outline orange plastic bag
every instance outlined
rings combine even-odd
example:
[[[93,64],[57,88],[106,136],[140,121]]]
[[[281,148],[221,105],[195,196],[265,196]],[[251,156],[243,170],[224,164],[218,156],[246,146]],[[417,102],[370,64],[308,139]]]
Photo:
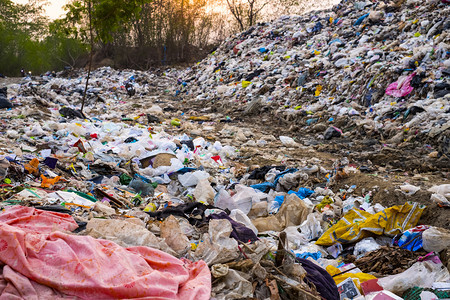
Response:
[[[38,169],[39,164],[39,160],[37,158],[33,158],[30,162],[31,163],[25,164],[25,168],[30,174],[34,174],[36,177],[39,173],[39,167]]]
[[[56,176],[55,178],[51,179],[52,178],[47,178],[43,175],[41,175],[42,180],[41,187],[45,188],[49,188],[53,185],[60,181],[61,176]]]

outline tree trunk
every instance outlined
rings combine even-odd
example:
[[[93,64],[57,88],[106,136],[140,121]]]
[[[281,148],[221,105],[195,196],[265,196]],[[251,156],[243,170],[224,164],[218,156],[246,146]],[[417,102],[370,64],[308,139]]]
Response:
[[[90,54],[88,72],[88,76],[87,76],[85,88],[82,101],[81,112],[83,115],[83,111],[85,103],[87,92],[88,84],[90,77],[91,70],[92,66],[93,54],[94,49],[93,48],[93,39],[91,11],[91,0],[89,0],[88,5],[89,20],[90,40]]]

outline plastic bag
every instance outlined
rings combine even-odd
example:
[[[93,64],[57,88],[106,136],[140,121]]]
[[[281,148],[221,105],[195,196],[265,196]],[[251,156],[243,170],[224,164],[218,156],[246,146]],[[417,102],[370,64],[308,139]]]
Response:
[[[267,197],[267,195],[252,188],[241,185],[236,185],[236,193],[233,197],[229,197],[228,191],[221,190],[217,196],[216,195],[215,204],[216,206],[223,209],[231,209],[229,210],[237,209],[241,210],[244,214],[248,214],[252,207],[253,203],[256,203]]]
[[[371,252],[377,250],[381,247],[372,237],[370,237],[362,240],[355,245],[353,255],[359,258],[365,255],[366,253]]]
[[[444,196],[440,194],[432,194],[430,198],[432,201],[438,204],[449,206],[450,206],[450,201]]]
[[[439,252],[445,249],[450,249],[450,230],[442,228],[432,227],[422,233],[422,241],[423,247],[426,251],[433,252]]]
[[[87,235],[97,238],[106,239],[115,242],[123,247],[142,246],[151,247],[168,253],[175,256],[177,254],[166,244],[164,240],[157,237],[151,232],[145,228],[144,224],[139,224],[130,221],[131,219],[124,220],[112,219],[106,219],[92,218],[88,223],[86,227],[87,231]],[[101,203],[96,203],[96,206]]]
[[[203,260],[210,266],[214,264],[228,262],[235,259],[239,256],[238,244],[236,240],[229,237],[233,229],[230,222],[225,219],[212,219],[209,223],[209,228],[208,233],[204,234],[201,241],[196,249],[195,253],[193,255],[196,260]]]
[[[252,223],[248,216],[238,209],[235,209],[231,211],[229,217],[238,222],[242,224],[253,231],[255,234],[256,235],[258,234],[258,230],[257,229]]]
[[[405,96],[409,94],[413,91],[414,87],[410,86],[410,83],[412,79],[416,74],[417,73],[412,73],[412,74],[406,77],[401,77],[395,82],[389,85],[387,89],[386,90],[386,95],[390,95],[399,98]]]
[[[213,298],[218,299],[234,299],[251,298],[253,295],[252,291],[253,289],[251,282],[245,279],[246,274],[229,268],[225,265],[214,265],[211,271],[215,278],[220,278],[220,281],[215,284],[212,290],[212,294]],[[225,275],[221,275],[225,273]]]
[[[287,146],[291,146],[291,147],[299,145],[294,141],[294,139],[293,138],[285,136],[280,136],[279,138],[283,145]]]
[[[161,232],[160,233],[161,238],[163,238],[169,247],[174,250],[177,254],[181,256],[186,254],[189,250],[191,248],[189,240],[186,235],[182,231],[178,221],[175,217],[171,215],[161,223],[160,228]]]
[[[320,221],[317,219],[315,214],[309,214],[306,221],[303,222],[300,226],[301,233],[309,240],[315,239],[319,237],[323,234],[323,230],[320,224]]]
[[[215,193],[214,189],[212,188],[208,179],[200,179],[195,189],[193,194],[197,202],[200,202],[206,204],[213,204]]]
[[[288,226],[284,231],[286,234],[287,239],[289,243],[290,243],[289,248],[296,250],[297,249],[302,245],[307,245],[308,241],[303,234],[298,231],[298,227],[296,226]]]
[[[415,194],[416,192],[420,190],[420,187],[418,187],[413,185],[407,184],[403,184],[405,185],[400,186],[400,190],[401,190],[403,194],[410,196]]]
[[[345,215],[334,225],[323,234],[315,244],[330,246],[338,241],[341,243],[350,243],[358,241],[373,234],[381,235],[382,234],[391,236],[402,233],[408,229],[414,227],[419,220],[425,207],[415,203],[408,202],[403,205],[399,205],[388,208],[374,215],[364,211],[353,209]]]
[[[450,280],[450,275],[446,267],[442,263],[436,255],[432,259],[420,262],[417,262],[408,269],[402,273],[385,277],[378,280],[378,283],[385,289],[397,294],[401,294],[410,288],[416,287],[431,288],[434,282],[445,281]]]
[[[289,226],[298,226],[306,220],[308,215],[312,212],[312,209],[307,206],[308,205],[295,194],[291,194],[286,196],[284,201],[276,215],[271,216],[263,218],[258,218],[254,220],[253,219],[253,223],[260,232],[265,231],[281,231],[285,228]]]
[[[394,241],[394,245],[395,244],[404,249],[406,249],[412,251],[417,251],[421,249],[422,249],[423,241],[422,236],[425,230],[426,231],[429,227],[430,226],[423,225],[419,225],[404,232],[397,241]]]
[[[154,187],[150,184],[143,181],[139,179],[135,178],[130,182],[129,187],[133,189],[136,193],[139,193],[143,196],[153,196],[154,192]]]
[[[449,200],[450,200],[450,184],[445,184],[441,185],[435,186],[427,190],[433,193],[438,194],[443,196]]]
[[[196,172],[192,172],[184,174],[178,176],[178,179],[183,186],[186,187],[193,186],[197,185],[200,180],[209,178],[210,174],[204,171],[194,171]]]

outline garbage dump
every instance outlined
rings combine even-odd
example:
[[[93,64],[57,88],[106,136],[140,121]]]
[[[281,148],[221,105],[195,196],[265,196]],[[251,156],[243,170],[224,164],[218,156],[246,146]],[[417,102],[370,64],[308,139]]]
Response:
[[[187,70],[168,69],[151,72],[102,68],[92,71],[84,111],[79,110],[88,72],[25,78],[0,90],[1,117],[0,156],[1,203],[0,226],[1,296],[7,298],[156,299],[450,299],[450,196],[449,169],[450,125],[449,78],[450,73],[448,1],[407,1],[344,1],[330,9],[299,16],[287,16],[270,23],[259,24],[225,41],[213,54]]]

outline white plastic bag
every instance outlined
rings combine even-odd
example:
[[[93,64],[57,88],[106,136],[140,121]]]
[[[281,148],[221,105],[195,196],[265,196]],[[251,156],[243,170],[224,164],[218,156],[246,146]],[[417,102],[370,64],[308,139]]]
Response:
[[[443,185],[434,186],[431,188],[427,190],[431,192],[433,192],[432,193],[441,195],[445,197],[446,199],[450,200],[450,184],[441,184]]]
[[[183,186],[186,187],[193,186],[197,185],[200,180],[209,178],[210,174],[204,171],[196,171],[194,172],[186,173],[178,176],[178,179]]]
[[[200,179],[194,191],[194,196],[196,201],[199,202],[206,204],[213,204],[215,193],[214,189],[211,186],[208,180],[209,179]]]
[[[371,252],[377,250],[381,247],[372,237],[370,237],[362,240],[355,245],[353,255],[359,258],[365,255],[366,253]]]
[[[193,255],[196,260],[203,260],[210,266],[219,263],[225,263],[235,259],[239,256],[238,244],[236,240],[229,237],[233,229],[230,222],[225,219],[212,219],[209,223],[209,228],[208,233],[204,234],[201,241]]]
[[[420,190],[420,187],[415,186],[410,184],[405,184],[401,186],[400,185],[400,190],[401,190],[403,194],[410,196],[415,194],[416,192]]]
[[[384,289],[397,294],[401,294],[410,288],[416,287],[427,288],[431,288],[434,282],[445,281],[450,280],[450,275],[446,267],[437,259],[436,263],[430,260],[427,261],[417,262],[408,269],[402,273],[385,277],[378,280],[378,282]]]
[[[223,209],[231,209],[229,210],[237,209],[241,210],[244,214],[248,214],[252,208],[252,204],[259,202],[263,199],[267,197],[267,195],[263,193],[252,188],[241,185],[236,185],[236,194],[231,198],[227,196],[228,193],[221,190],[216,198],[215,203],[216,206]]]
[[[284,144],[282,145],[289,146],[293,147],[298,145],[294,140],[293,138],[285,136],[280,136],[280,141]]]
[[[432,252],[432,251],[437,252],[450,248],[450,230],[442,228],[432,227],[423,232],[422,237],[423,248],[427,251]]]
[[[306,221],[303,222],[300,226],[301,233],[309,240],[311,240],[320,237],[323,233],[323,229],[321,228],[320,221],[317,219],[315,214],[309,214]]]

